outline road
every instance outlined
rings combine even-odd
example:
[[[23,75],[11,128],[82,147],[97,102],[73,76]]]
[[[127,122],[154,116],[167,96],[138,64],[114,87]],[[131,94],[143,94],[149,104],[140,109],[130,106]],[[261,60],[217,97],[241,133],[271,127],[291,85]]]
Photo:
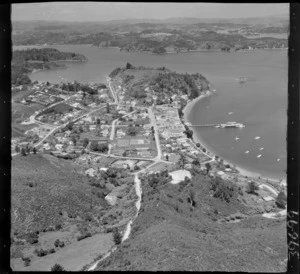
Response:
[[[115,102],[113,103],[118,104],[118,100],[117,95],[116,95],[114,90],[113,89],[111,85],[111,81],[109,77],[108,80],[108,84],[111,92],[114,98]]]
[[[150,120],[155,132],[155,138],[157,149],[157,155],[156,159],[157,161],[161,160],[162,154],[160,143],[158,129],[155,118],[152,108],[153,107],[149,107],[148,110],[148,115],[150,119]]]
[[[279,193],[278,190],[277,190],[274,188],[268,185],[264,184],[261,184],[260,183],[259,188],[266,188],[270,191],[275,195],[278,196]]]

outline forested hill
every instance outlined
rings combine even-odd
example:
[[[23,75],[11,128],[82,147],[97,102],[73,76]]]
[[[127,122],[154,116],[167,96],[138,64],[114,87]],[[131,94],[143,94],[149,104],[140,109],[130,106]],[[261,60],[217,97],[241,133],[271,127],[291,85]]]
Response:
[[[136,67],[131,64],[127,63],[124,68],[117,68],[111,72],[109,76],[122,84],[127,90],[127,95],[131,97],[142,101],[153,95],[157,95],[157,104],[163,103],[175,94],[180,96],[187,95],[189,99],[193,99],[210,90],[210,83],[204,76],[199,73],[191,74],[183,74],[172,71],[164,67],[158,68],[149,68],[141,66]]]
[[[87,58],[80,54],[68,52],[61,52],[56,49],[50,48],[46,48],[40,49],[32,48],[34,49],[18,50],[13,51],[12,65],[11,69],[12,77],[12,84],[19,85],[29,84],[31,81],[27,74],[37,69],[51,69],[60,67],[64,67],[64,63],[56,63],[59,61],[73,61],[82,62],[87,60]]]

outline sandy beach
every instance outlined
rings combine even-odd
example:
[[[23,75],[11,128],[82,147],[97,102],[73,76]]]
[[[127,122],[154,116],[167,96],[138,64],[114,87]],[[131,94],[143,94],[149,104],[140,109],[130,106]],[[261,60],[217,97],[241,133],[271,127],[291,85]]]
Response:
[[[245,177],[252,178],[261,181],[270,181],[275,183],[279,183],[279,179],[263,177],[261,174],[250,171],[236,165],[230,162],[225,159],[223,159],[225,165],[228,164],[235,167],[239,172],[239,174]],[[188,119],[189,115],[195,104],[204,98],[213,95],[211,94],[213,93],[209,92],[207,94],[203,95],[201,95],[188,103],[183,110],[184,115],[183,117],[185,122],[190,122]],[[216,154],[209,149],[207,149],[207,147],[199,134],[197,136],[194,131],[193,139],[195,143],[199,142],[202,146],[206,148],[206,150],[210,152],[210,153],[214,155]],[[286,179],[282,179],[282,183],[286,185]]]

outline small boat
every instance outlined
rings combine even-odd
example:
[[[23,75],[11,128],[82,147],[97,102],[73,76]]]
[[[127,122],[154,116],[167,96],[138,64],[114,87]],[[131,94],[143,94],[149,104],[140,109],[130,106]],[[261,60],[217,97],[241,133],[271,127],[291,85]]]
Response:
[[[261,138],[260,136],[256,136],[255,139],[257,140]]]
[[[263,150],[264,148],[265,147],[261,147],[260,150]]]
[[[277,161],[280,161],[280,158],[278,158]]]
[[[249,152],[249,150],[245,151],[246,154],[250,153]]]
[[[257,158],[259,158],[263,155],[257,155]]]
[[[239,140],[239,138],[237,137],[235,137],[235,140]]]
[[[227,113],[230,115],[234,113],[232,112]]]

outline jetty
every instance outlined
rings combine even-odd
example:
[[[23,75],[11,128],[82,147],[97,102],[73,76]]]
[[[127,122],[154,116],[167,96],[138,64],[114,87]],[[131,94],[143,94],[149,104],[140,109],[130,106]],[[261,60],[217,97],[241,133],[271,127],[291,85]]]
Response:
[[[189,126],[194,127],[208,127],[225,128],[242,128],[246,126],[240,123],[234,122],[226,122],[228,123],[218,124],[207,124],[197,125],[193,125],[189,123],[185,123]]]

